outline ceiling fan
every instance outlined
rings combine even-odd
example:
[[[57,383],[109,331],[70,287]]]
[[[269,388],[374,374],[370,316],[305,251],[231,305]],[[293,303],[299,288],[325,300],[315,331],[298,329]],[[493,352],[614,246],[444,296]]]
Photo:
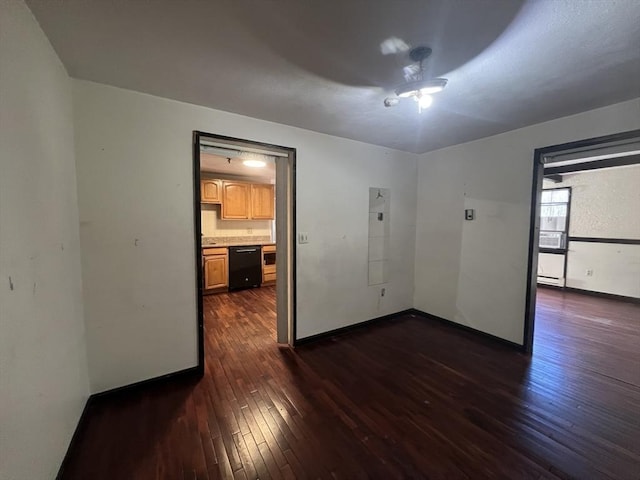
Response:
[[[441,91],[445,88],[448,80],[444,78],[436,78],[424,79],[424,61],[432,54],[432,49],[425,46],[419,46],[409,50],[409,56],[415,64],[404,68],[406,83],[397,87],[395,91],[398,98],[389,97],[384,100],[385,107],[391,107],[397,105],[402,98],[412,98],[418,103],[418,112],[430,107],[433,101],[432,95]]]

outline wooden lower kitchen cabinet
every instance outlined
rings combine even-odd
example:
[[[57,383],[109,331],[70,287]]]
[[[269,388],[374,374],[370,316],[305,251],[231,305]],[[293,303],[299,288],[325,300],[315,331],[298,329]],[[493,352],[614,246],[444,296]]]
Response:
[[[276,245],[266,245],[262,247],[262,285],[268,285],[276,283]]]
[[[204,284],[203,288],[206,293],[210,293],[219,289],[227,288],[228,284],[228,252],[227,248],[205,248],[203,252],[204,278]]]

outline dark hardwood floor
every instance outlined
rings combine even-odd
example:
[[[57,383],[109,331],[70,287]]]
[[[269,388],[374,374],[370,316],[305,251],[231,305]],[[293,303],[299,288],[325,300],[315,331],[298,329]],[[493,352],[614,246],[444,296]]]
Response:
[[[159,385],[93,402],[64,474],[64,479],[372,478],[480,479],[485,478],[524,479],[640,479],[640,306],[546,289],[539,289],[534,356],[529,357],[490,340],[420,317],[406,316],[291,350],[275,344],[275,293],[272,287],[206,297],[206,373],[203,378]]]

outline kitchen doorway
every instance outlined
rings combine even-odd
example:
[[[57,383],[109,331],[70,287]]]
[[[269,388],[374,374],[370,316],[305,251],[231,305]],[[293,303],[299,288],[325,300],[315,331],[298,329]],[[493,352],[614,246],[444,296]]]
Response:
[[[295,310],[295,149],[197,131],[193,131],[195,253],[198,317],[199,369],[204,372],[206,345],[213,343],[205,339],[213,318],[231,327],[237,324],[239,328],[229,336],[244,338],[249,331],[261,332],[261,341],[283,344],[294,345],[296,333]]]
[[[640,247],[640,225],[637,221],[637,186],[634,181],[640,171],[640,129],[617,134],[542,148],[535,150],[534,158],[524,338],[524,351],[532,353],[534,346],[534,329],[536,318],[537,286],[542,285],[546,289],[539,302],[540,315],[552,317],[563,308],[564,318],[570,318],[574,311],[567,309],[570,304],[584,303],[585,295],[636,304],[640,299],[640,276],[633,266]],[[606,322],[610,320],[603,317],[597,321]],[[583,312],[575,317],[586,318]],[[619,193],[620,198],[608,198]],[[574,330],[580,337],[580,328]]]

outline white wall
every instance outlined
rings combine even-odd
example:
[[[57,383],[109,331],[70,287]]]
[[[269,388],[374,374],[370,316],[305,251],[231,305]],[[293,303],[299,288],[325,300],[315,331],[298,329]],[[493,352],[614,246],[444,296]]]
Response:
[[[74,81],[74,95],[85,311],[92,392],[97,392],[196,365],[196,306],[192,185],[192,129],[297,148],[297,229],[309,233],[309,244],[297,246],[297,317],[298,339],[412,307],[416,198],[416,155],[133,92],[84,81]],[[368,187],[389,187],[393,196],[391,234],[392,250],[390,282],[382,299],[378,287],[368,287],[367,262]]]
[[[572,187],[569,226],[570,236],[577,237],[618,238],[640,240],[640,169],[640,165],[581,172],[562,176],[564,181],[551,187]],[[640,245],[626,245],[578,242],[569,242],[567,263],[566,286],[580,289],[633,297],[640,297]],[[545,180],[545,187],[551,186]]]
[[[640,245],[574,242],[570,242],[567,263],[566,286],[579,289],[632,297],[640,298]]]
[[[516,130],[499,135],[423,154],[418,163],[418,200],[416,230],[415,307],[422,310],[520,344],[523,338],[533,151],[537,148],[640,128],[640,98],[630,101]],[[464,221],[464,208],[476,208],[477,220]]]
[[[37,23],[21,0],[1,0],[0,5],[0,270],[0,479],[53,479],[62,460],[88,395],[81,284],[80,250],[73,138],[71,81]]]

